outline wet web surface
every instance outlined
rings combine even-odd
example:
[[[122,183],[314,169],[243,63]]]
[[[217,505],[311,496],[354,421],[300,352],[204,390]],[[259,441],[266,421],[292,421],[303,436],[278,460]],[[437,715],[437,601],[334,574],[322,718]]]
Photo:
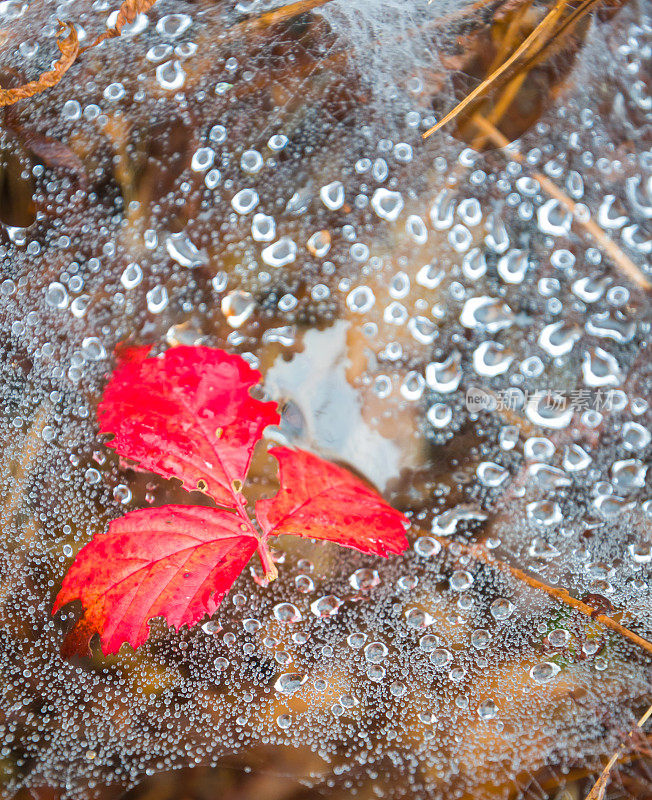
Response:
[[[465,6],[451,3],[338,2],[263,31],[248,23],[268,4],[163,2],[116,39],[84,55],[56,89],[8,110],[2,125],[0,345],[2,530],[0,588],[1,766],[8,795],[45,784],[70,797],[86,797],[171,768],[250,761],[271,747],[271,766],[327,793],[334,787],[386,796],[509,797],[530,786],[541,769],[599,771],[649,703],[650,659],[644,648],[469,551],[469,544],[551,586],[563,587],[641,636],[650,638],[651,501],[645,463],[650,451],[649,264],[652,209],[648,75],[651,40],[644,4],[633,4],[584,30],[557,96],[512,147],[499,151],[478,129],[420,139],[474,72],[455,49],[459,36],[481,38],[490,21],[477,12],[473,25],[449,18]],[[385,561],[319,542],[278,540],[279,580],[269,587],[253,561],[214,617],[195,629],[175,632],[156,620],[146,646],[108,658],[64,660],[58,647],[80,610],[73,605],[52,618],[52,602],[74,554],[114,517],[148,504],[207,501],[121,462],[98,440],[95,413],[117,342],[152,343],[158,352],[179,343],[203,343],[240,353],[264,372],[266,393],[283,407],[282,425],[267,438],[296,444],[354,468],[411,518],[409,552]],[[55,57],[56,18],[72,19],[92,39],[114,9],[106,2],[26,5],[0,2],[3,77],[33,80]],[[250,499],[276,491],[273,463],[261,447],[252,465]],[[577,204],[572,215],[550,185]]]

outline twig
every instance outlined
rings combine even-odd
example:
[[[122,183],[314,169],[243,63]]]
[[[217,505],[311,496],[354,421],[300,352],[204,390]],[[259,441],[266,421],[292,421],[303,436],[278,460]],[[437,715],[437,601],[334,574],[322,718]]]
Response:
[[[626,740],[618,748],[607,763],[598,779],[587,796],[585,800],[603,800],[605,796],[606,790],[608,784],[610,772],[614,765],[620,758],[626,746]],[[628,739],[632,737],[638,730],[642,729],[646,722],[652,715],[652,704],[637,723],[634,729],[629,732]]]
[[[558,200],[573,216],[579,223],[594,239],[622,272],[642,289],[648,291],[652,290],[652,284],[643,273],[606,233],[601,229],[593,219],[585,220],[577,215],[577,205],[547,176],[537,171],[532,173],[543,189],[552,197]],[[473,120],[477,127],[483,131],[498,147],[505,148],[510,145],[509,140],[487,120],[479,114],[474,114]],[[520,163],[524,163],[525,159],[519,151],[514,148],[510,148],[509,155]]]
[[[508,572],[514,577],[533,588],[543,591],[550,596],[571,607],[623,636],[652,654],[652,643],[620,624],[610,617],[593,608],[586,603],[571,596],[567,590],[550,586],[535,578],[524,571],[507,563],[492,557],[482,544],[467,545],[458,541],[431,534],[442,546],[448,549],[453,544],[463,552],[469,555],[476,560],[504,572]]]

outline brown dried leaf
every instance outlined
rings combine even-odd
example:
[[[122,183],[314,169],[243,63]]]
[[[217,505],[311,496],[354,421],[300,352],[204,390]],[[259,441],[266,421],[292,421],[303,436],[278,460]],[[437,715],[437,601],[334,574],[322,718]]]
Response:
[[[79,46],[77,33],[73,23],[59,23],[60,27],[58,33],[57,44],[61,54],[51,70],[44,72],[35,80],[18,87],[9,89],[0,88],[0,106],[7,106],[40,93],[45,90],[56,85],[75,61],[79,51]],[[63,34],[67,28],[68,34],[64,39]]]
[[[157,0],[124,0],[119,10],[115,25],[99,36],[90,44],[83,48],[80,52],[83,53],[108,39],[114,38],[119,36],[124,26],[132,23],[139,14],[147,12],[154,4]]]

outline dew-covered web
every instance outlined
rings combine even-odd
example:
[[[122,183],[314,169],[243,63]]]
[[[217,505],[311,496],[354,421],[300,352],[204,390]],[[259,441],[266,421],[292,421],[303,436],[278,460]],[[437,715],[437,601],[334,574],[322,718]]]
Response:
[[[163,770],[224,763],[292,775],[327,795],[509,798],[527,790],[542,798],[576,774],[595,777],[649,704],[650,656],[641,645],[518,578],[504,563],[574,595],[642,637],[650,638],[651,501],[645,463],[650,451],[649,265],[652,188],[649,125],[650,22],[640,2],[586,25],[550,104],[507,150],[477,138],[473,148],[446,129],[423,143],[421,135],[456,99],[454,74],[475,75],[462,50],[492,18],[485,8],[461,19],[464,3],[337,0],[267,29],[251,22],[277,4],[161,0],[119,38],[83,55],[55,89],[8,109],[1,124],[0,366],[2,466],[0,767],[7,796],[45,786],[68,798],[106,797],[106,787],[126,788]],[[206,501],[118,460],[97,436],[96,409],[117,342],[152,343],[158,352],[179,343],[203,343],[240,353],[264,373],[267,394],[283,406],[283,424],[268,438],[294,443],[347,465],[375,483],[386,499],[411,517],[409,552],[385,561],[319,542],[278,540],[279,580],[267,587],[253,560],[214,617],[191,631],[171,632],[159,619],[142,649],[65,661],[60,643],[81,610],[74,605],[51,617],[53,599],[74,554],[113,518],[148,504]],[[56,19],[75,21],[83,44],[113,22],[110,2],[24,3],[0,2],[1,84],[33,79],[55,59]],[[250,499],[276,491],[274,466],[262,447],[252,466]],[[641,768],[622,791],[634,797],[651,777]]]

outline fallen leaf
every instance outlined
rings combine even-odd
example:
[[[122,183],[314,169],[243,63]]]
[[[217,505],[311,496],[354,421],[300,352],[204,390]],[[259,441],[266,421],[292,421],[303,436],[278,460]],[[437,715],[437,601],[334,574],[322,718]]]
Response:
[[[386,556],[390,553],[400,554],[407,546],[403,523],[404,516],[389,505],[372,489],[348,471],[306,451],[277,447],[270,450],[279,462],[279,479],[281,487],[275,497],[257,501],[256,516],[266,537],[287,534],[327,540],[368,553]]]
[[[137,510],[111,522],[107,532],[96,537],[80,551],[65,578],[54,605],[53,613],[69,602],[80,598],[85,612],[64,643],[63,654],[87,651],[90,637],[99,632],[103,653],[116,653],[124,641],[136,648],[147,639],[149,619],[163,615],[171,627],[192,626],[207,614],[212,614],[257,547],[258,541],[238,516],[227,510],[194,506],[168,505],[162,507]]]
[[[270,451],[278,459],[280,490],[274,498],[258,501],[255,512],[262,530],[258,530],[248,515],[242,489],[254,448],[266,426],[280,421],[275,403],[256,400],[248,392],[262,377],[239,356],[202,346],[179,346],[151,359],[148,346],[123,350],[120,362],[106,388],[99,409],[100,431],[115,434],[109,444],[117,453],[162,476],[180,478],[188,489],[200,488],[229,509],[171,505],[132,512],[110,523],[107,533],[97,536],[79,552],[54,603],[53,613],[72,600],[80,599],[85,612],[66,638],[63,654],[88,653],[91,636],[98,633],[104,654],[117,652],[123,642],[137,648],[147,639],[149,620],[160,615],[174,628],[195,625],[202,617],[213,613],[254,552],[258,552],[267,578],[272,580],[278,575],[268,544],[269,537],[287,534],[322,539],[382,556],[406,550],[405,516],[393,509],[370,487],[346,470],[305,451],[276,448]]]
[[[106,388],[98,410],[101,432],[116,435],[108,445],[120,455],[139,462],[141,467],[167,478],[179,478],[188,490],[200,488],[221,505],[234,507],[233,488],[242,489],[254,449],[265,427],[279,422],[276,404],[255,399],[249,394],[249,389],[260,381],[261,375],[238,356],[208,347],[181,346],[170,349],[160,358],[147,358],[149,347],[131,348],[123,353],[121,363]]]
[[[40,93],[45,90],[56,85],[75,61],[79,51],[78,35],[74,25],[70,23],[59,23],[60,27],[57,36],[57,44],[61,54],[60,58],[56,61],[52,69],[43,73],[35,80],[14,88],[8,89],[0,88],[0,106],[7,106]],[[63,38],[63,32],[68,29],[68,35]]]

